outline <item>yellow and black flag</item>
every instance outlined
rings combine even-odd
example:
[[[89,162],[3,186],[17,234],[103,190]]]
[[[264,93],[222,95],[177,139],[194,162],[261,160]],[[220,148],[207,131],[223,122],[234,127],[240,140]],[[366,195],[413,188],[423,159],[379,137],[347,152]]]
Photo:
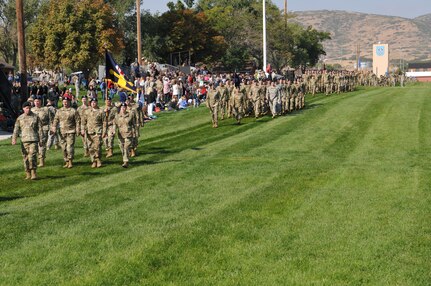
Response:
[[[110,53],[107,51],[105,52],[106,66],[106,79],[111,81],[115,83],[120,87],[125,89],[131,92],[136,93],[136,88],[133,83],[127,81],[121,69],[117,64]]]

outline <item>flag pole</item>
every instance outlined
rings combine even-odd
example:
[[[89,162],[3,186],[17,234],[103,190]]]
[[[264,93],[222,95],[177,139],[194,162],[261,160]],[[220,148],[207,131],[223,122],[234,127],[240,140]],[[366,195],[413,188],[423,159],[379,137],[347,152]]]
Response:
[[[136,0],[137,18],[137,62],[140,67],[141,65],[141,53],[142,49],[141,38],[141,7],[140,9],[141,0]]]
[[[267,58],[266,43],[266,0],[263,0],[263,69],[266,75]]]

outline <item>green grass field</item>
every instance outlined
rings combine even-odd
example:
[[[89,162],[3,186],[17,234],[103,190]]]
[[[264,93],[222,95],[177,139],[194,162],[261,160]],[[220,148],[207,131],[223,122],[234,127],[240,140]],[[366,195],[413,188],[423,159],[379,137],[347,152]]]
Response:
[[[25,181],[19,146],[10,146],[10,139],[0,143],[0,285],[431,285],[431,85],[413,85],[406,88],[370,88],[343,95],[307,97],[307,109],[285,117],[253,119],[247,118],[241,126],[234,125],[233,119],[221,121],[218,129],[211,128],[209,111],[204,107],[187,111],[166,113],[143,128],[138,155],[132,162],[130,169],[122,169],[118,147],[114,157],[104,161],[104,168],[91,170],[89,159],[84,157],[79,137],[75,167],[71,170],[63,170],[60,150],[50,150],[47,156],[47,166],[38,170],[40,181]]]

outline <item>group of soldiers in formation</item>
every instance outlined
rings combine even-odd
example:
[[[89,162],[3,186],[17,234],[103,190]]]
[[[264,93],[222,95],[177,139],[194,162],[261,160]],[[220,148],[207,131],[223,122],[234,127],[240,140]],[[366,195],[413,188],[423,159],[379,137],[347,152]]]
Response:
[[[304,108],[305,104],[305,86],[303,81],[297,79],[293,84],[281,78],[278,82],[274,81],[261,81],[253,80],[251,84],[246,79],[240,84],[235,85],[227,81],[225,85],[222,81],[217,85],[210,83],[206,98],[206,103],[212,115],[212,127],[218,128],[218,114],[220,113],[222,121],[226,117],[234,117],[239,125],[243,117],[253,115],[257,118],[269,112],[271,113],[273,118],[278,115],[286,114],[290,112]]]
[[[19,135],[21,138],[21,147],[26,175],[26,179],[37,179],[36,168],[45,166],[46,151],[55,144],[60,146],[63,153],[64,168],[73,168],[75,139],[81,135],[84,149],[84,157],[90,157],[92,168],[100,168],[102,164],[102,144],[106,149],[106,158],[113,156],[114,137],[116,132],[122,156],[122,167],[127,168],[129,164],[129,157],[135,157],[140,135],[140,129],[144,124],[144,112],[142,106],[134,101],[134,96],[130,95],[118,105],[114,105],[110,96],[106,97],[105,106],[99,108],[97,96],[83,97],[81,107],[71,106],[72,94],[65,93],[62,98],[63,107],[56,109],[57,103],[48,97],[46,107],[42,103],[43,97],[36,95],[33,100],[24,102],[23,107],[23,113],[16,121],[11,143],[15,145]],[[273,117],[284,115],[305,108],[305,94],[325,93],[327,95],[334,93],[349,92],[354,90],[356,86],[383,86],[404,84],[404,77],[378,77],[369,72],[337,72],[315,71],[310,70],[291,81],[283,78],[270,80],[243,76],[219,77],[208,80],[208,88],[206,96],[206,103],[212,114],[212,126],[217,129],[219,114],[221,119],[234,117],[238,125],[243,117],[253,116],[258,117],[269,114]]]
[[[405,79],[403,75],[394,75],[377,77],[373,72],[360,71],[362,72],[350,71],[328,71],[307,70],[305,73],[291,81],[283,78],[269,80],[267,79],[257,79],[244,77],[236,83],[232,80],[221,80],[214,83],[210,83],[206,102],[212,116],[212,126],[217,129],[219,114],[222,120],[226,117],[234,117],[239,125],[242,117],[254,116],[257,118],[263,115],[270,114],[273,118],[281,115],[285,115],[293,111],[303,109],[305,105],[305,94],[315,95],[317,93],[323,93],[327,95],[335,93],[350,92],[354,90],[356,86],[394,86],[398,85],[403,86]]]
[[[127,168],[129,164],[129,157],[135,157],[140,133],[139,129],[144,123],[142,112],[131,96],[119,105],[113,105],[112,100],[108,97],[103,108],[99,107],[97,96],[88,99],[85,95],[82,99],[82,105],[76,109],[71,106],[71,97],[67,96],[62,98],[63,107],[55,109],[53,102],[49,100],[47,106],[42,106],[42,100],[41,96],[36,96],[33,101],[27,101],[22,104],[23,114],[17,118],[12,137],[12,144],[16,145],[17,137],[21,136],[21,147],[26,175],[26,179],[37,179],[37,167],[45,167],[46,151],[55,144],[59,144],[63,154],[64,168],[73,168],[76,136],[82,136],[85,157],[90,157],[92,168],[100,168],[102,164],[102,143],[106,148],[106,158],[113,156],[113,148],[115,133],[117,135],[122,156],[122,167]]]

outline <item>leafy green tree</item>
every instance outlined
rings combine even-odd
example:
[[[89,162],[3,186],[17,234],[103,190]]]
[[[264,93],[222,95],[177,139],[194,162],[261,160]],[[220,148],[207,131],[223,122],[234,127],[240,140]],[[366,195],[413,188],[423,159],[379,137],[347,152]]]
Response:
[[[200,0],[197,5],[198,8],[205,12],[208,17],[210,25],[214,26],[216,30],[220,32],[226,40],[228,47],[223,58],[226,67],[231,68],[230,63],[235,63],[235,69],[241,69],[237,65],[244,67],[246,63],[252,61],[261,67],[263,60],[263,44],[262,31],[263,27],[262,20],[262,1],[258,0]],[[269,2],[267,6],[267,16],[268,26],[277,21],[280,17],[280,11],[275,5]],[[239,55],[234,50],[242,50],[240,61],[230,57]]]
[[[258,66],[262,66],[263,58],[262,17],[263,13],[262,0],[200,0],[197,4],[197,9],[205,12],[211,25],[225,37],[228,47],[223,59],[227,67],[238,66],[252,60],[256,62]],[[293,67],[304,66],[312,66],[316,64],[320,55],[325,54],[322,43],[325,40],[330,38],[328,33],[320,32],[309,27],[305,29],[298,24],[288,23],[279,8],[272,3],[272,1],[267,1],[266,9],[267,27],[267,54],[269,62],[277,69],[279,70],[288,65]],[[240,49],[245,52],[240,54],[233,52]],[[240,56],[241,61],[236,60],[232,57]]]
[[[279,21],[269,26],[268,37],[268,59],[275,69],[280,70],[284,67],[288,66],[295,67],[299,67],[316,66],[320,56],[326,54],[322,46],[323,41],[330,39],[329,33],[324,32],[320,32],[310,27],[306,29],[295,23],[283,21]]]
[[[224,52],[226,47],[224,37],[211,26],[205,13],[185,8],[181,1],[178,1],[176,5],[171,2],[167,6],[171,9],[160,16],[160,21],[162,24],[162,34],[165,40],[166,49],[163,58],[167,59],[171,53],[190,51],[194,62],[202,61],[208,63],[213,63],[220,59]]]
[[[123,32],[119,29],[112,6],[106,3],[102,0],[82,0],[78,1],[72,0],[51,0],[39,15],[37,20],[29,36],[35,63],[47,68],[55,69],[62,67],[67,67],[73,70],[80,70],[87,71],[94,68],[99,61],[103,58],[105,48],[117,53],[124,48],[123,39]]]
[[[104,2],[112,6],[113,10],[114,13],[121,26],[125,24],[127,22],[128,18],[132,13],[136,15],[136,0],[105,0]],[[141,4],[142,4],[142,0],[141,0]]]
[[[0,55],[6,62],[10,63],[14,66],[17,66],[17,58],[18,48],[16,24],[16,1],[8,0],[0,0],[0,42],[2,43],[0,46]],[[24,28],[27,29],[35,20],[38,12],[41,6],[46,1],[38,0],[28,0],[24,2]]]
[[[162,52],[165,48],[165,39],[161,30],[162,26],[160,18],[158,15],[153,15],[148,11],[142,11],[141,16],[141,29],[143,56],[144,57],[152,61],[162,61]],[[136,25],[137,27],[136,18],[136,13],[132,13],[127,16],[123,27],[125,31],[124,36],[125,47],[122,53],[124,61],[128,65],[135,61],[137,52],[137,42]]]
[[[326,52],[324,50],[322,42],[325,40],[330,39],[330,34],[326,32],[320,32],[310,26],[305,29],[299,30],[297,34],[294,34],[293,41],[292,50],[291,52],[292,56],[290,60],[290,64],[295,67],[300,66],[304,68],[308,66],[315,66],[318,62],[320,55],[326,55]]]

